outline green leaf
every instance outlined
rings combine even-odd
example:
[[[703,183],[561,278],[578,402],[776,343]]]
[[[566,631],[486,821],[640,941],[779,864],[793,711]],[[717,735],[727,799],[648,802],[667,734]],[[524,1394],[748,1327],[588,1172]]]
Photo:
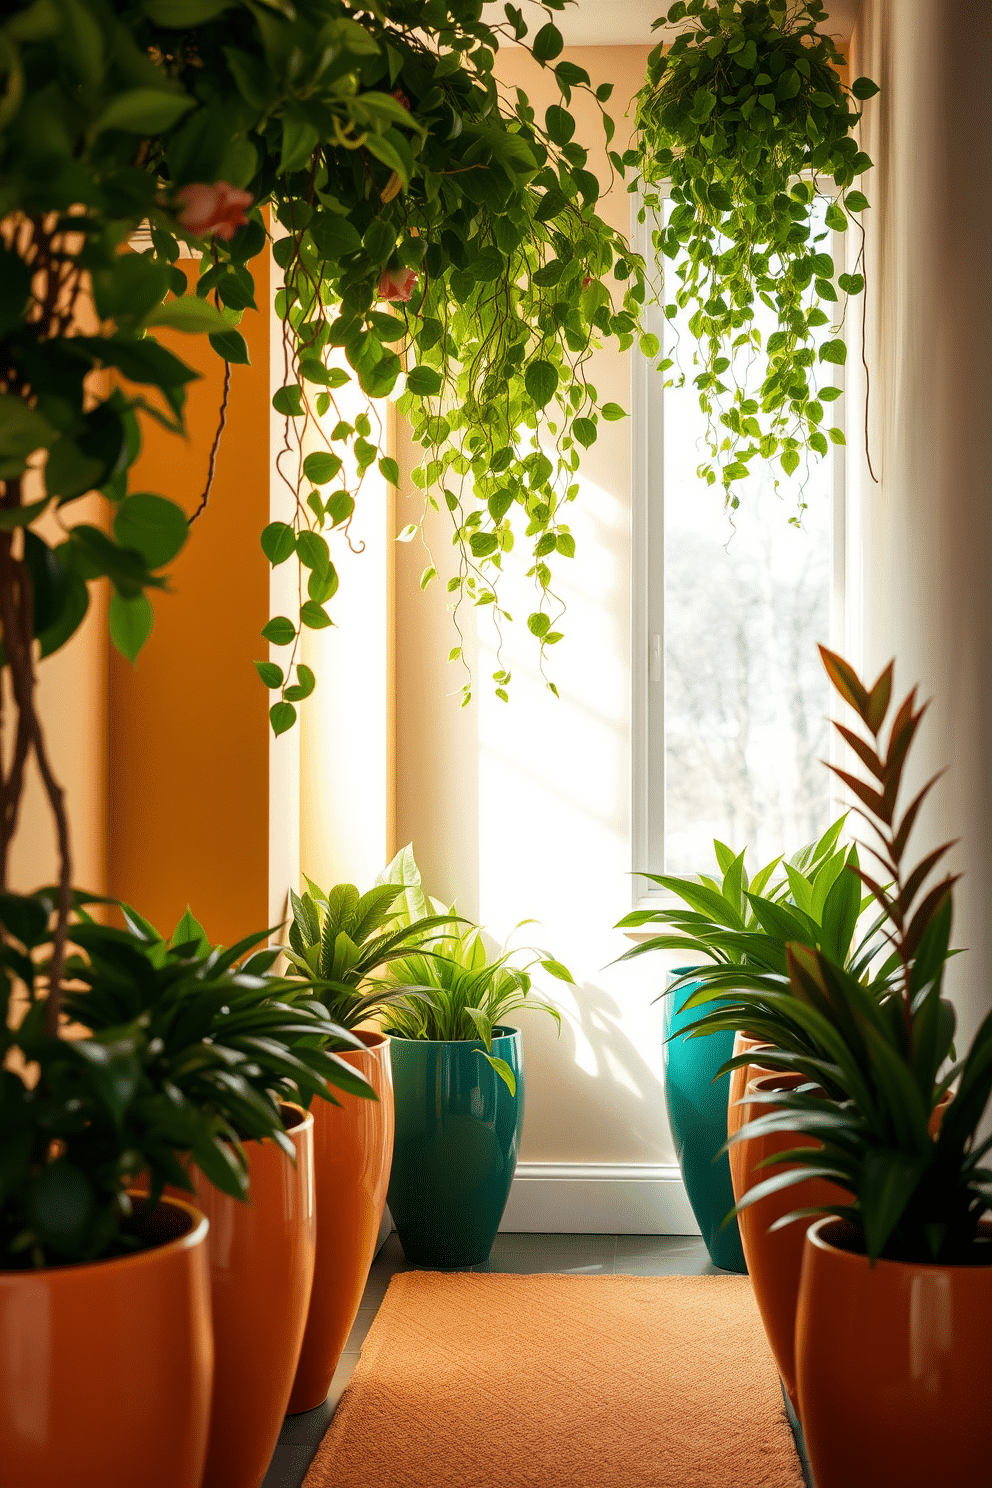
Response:
[[[556,145],[563,146],[570,141],[575,131],[575,120],[567,110],[558,105],[552,105],[546,110],[545,119],[545,126],[548,135]]]
[[[284,694],[285,700],[292,702],[301,701],[312,694],[315,687],[315,677],[311,668],[302,663],[297,666],[297,683],[286,688]]]
[[[144,317],[144,324],[150,327],[162,325],[187,333],[224,333],[231,328],[220,311],[206,299],[193,294],[182,296],[159,305]]]
[[[296,628],[288,618],[282,616],[272,617],[262,630],[260,634],[272,644],[279,646],[290,645],[296,636]]]
[[[590,447],[595,441],[597,437],[597,431],[595,423],[589,418],[582,417],[574,420],[571,427],[572,436],[585,448]]]
[[[127,598],[115,591],[109,600],[109,628],[112,644],[122,656],[134,663],[151,633],[154,623],[154,614],[151,603],[143,593]]]
[[[563,964],[552,958],[543,958],[540,963],[545,970],[558,979],[567,983],[574,985],[574,979],[568,969]]]
[[[534,612],[528,618],[527,622],[528,628],[533,635],[539,638],[544,637],[550,628],[550,619],[547,614],[539,612]]]
[[[113,522],[114,537],[122,547],[130,548],[140,553],[150,571],[159,568],[172,560],[184,548],[189,532],[186,514],[177,504],[161,496],[149,493],[140,493],[127,497],[119,506]]]
[[[435,370],[422,365],[417,365],[407,373],[406,382],[407,390],[421,397],[438,395],[441,391],[442,381],[440,374]]]
[[[270,689],[276,689],[282,687],[284,678],[282,668],[276,664],[268,661],[254,661],[254,666],[259,676],[266,687]]]
[[[617,421],[625,418],[628,416],[625,410],[619,404],[612,402],[608,402],[601,407],[600,412],[603,418],[609,421]]]
[[[301,607],[300,616],[302,624],[312,629],[322,629],[331,626],[333,622],[323,609],[320,604],[313,600],[307,600]]]
[[[266,526],[261,535],[261,544],[263,551],[274,568],[292,556],[296,549],[296,535],[293,527],[286,523],[277,521]]]
[[[389,483],[395,487],[399,487],[399,468],[395,459],[387,456],[379,459],[378,464],[379,471],[387,481]]]
[[[536,405],[543,408],[555,394],[559,380],[559,373],[552,364],[544,360],[536,360],[526,367],[524,378],[526,391]]]
[[[269,711],[269,718],[273,733],[277,737],[292,728],[296,721],[297,715],[295,707],[290,702],[280,701],[272,706]]]
[[[142,0],[141,9],[155,24],[172,29],[184,29],[198,26],[214,18],[230,7],[232,0]]]
[[[872,97],[879,92],[879,87],[874,81],[864,75],[854,80],[851,86],[851,91],[855,98],[862,101]]]
[[[272,405],[276,412],[288,417],[298,417],[303,415],[302,390],[298,384],[291,384],[278,389],[272,399]]]
[[[796,450],[786,450],[781,457],[781,464],[783,469],[787,475],[791,475],[798,467],[800,463],[800,456]]]
[[[859,213],[869,208],[869,203],[867,197],[860,191],[855,190],[847,192],[844,201],[844,205],[847,210]]]
[[[561,33],[553,24],[549,23],[539,29],[533,39],[531,47],[532,54],[537,61],[543,64],[548,62],[559,56],[563,49],[564,43]]]
[[[338,473],[342,467],[342,459],[335,454],[321,451],[308,454],[303,462],[302,468],[304,477],[319,486],[329,483]]]
[[[226,361],[233,364],[242,365],[251,365],[246,341],[242,333],[234,329],[229,329],[222,332],[209,334],[209,342],[214,351]]]
[[[143,135],[158,135],[170,129],[183,115],[196,106],[196,99],[185,93],[148,88],[137,88],[118,93],[110,101],[94,127],[93,133],[98,134],[111,129]]]
[[[847,350],[846,343],[840,338],[826,341],[820,348],[819,357],[820,361],[838,365],[842,365],[846,362]]]
[[[308,529],[303,529],[296,538],[296,549],[301,563],[307,568],[320,575],[326,574],[330,564],[330,556],[327,541],[323,536]]]

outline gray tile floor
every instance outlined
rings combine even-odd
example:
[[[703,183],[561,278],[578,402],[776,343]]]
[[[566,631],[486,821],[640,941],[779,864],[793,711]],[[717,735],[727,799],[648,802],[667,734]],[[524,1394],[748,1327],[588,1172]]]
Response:
[[[646,1235],[526,1234],[500,1233],[487,1262],[470,1270],[520,1274],[547,1273],[658,1275],[681,1274],[694,1275],[725,1274],[711,1264],[703,1241],[696,1237]],[[409,1269],[395,1232],[386,1241],[373,1264],[357,1318],[334,1378],[325,1404],[311,1411],[287,1417],[262,1488],[299,1488],[358,1361],[362,1345],[393,1276]]]

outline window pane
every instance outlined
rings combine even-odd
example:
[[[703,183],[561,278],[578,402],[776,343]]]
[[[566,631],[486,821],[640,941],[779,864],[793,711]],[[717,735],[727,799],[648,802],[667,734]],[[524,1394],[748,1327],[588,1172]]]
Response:
[[[778,494],[767,465],[755,456],[750,477],[733,485],[741,504],[734,514],[724,510],[721,488],[705,486],[695,472],[704,455],[705,422],[692,381],[691,337],[681,317],[669,330],[669,354],[680,357],[687,385],[666,391],[664,419],[665,629],[664,642],[665,732],[665,868],[670,874],[712,871],[714,836],[739,850],[746,845],[753,866],[814,839],[828,824],[831,807],[830,776],[820,761],[827,758],[829,691],[815,642],[830,642],[834,457],[812,458],[804,495],[807,506],[797,526],[799,480],[782,476]],[[767,312],[755,320],[766,337],[771,326]],[[831,404],[826,423],[838,422]]]

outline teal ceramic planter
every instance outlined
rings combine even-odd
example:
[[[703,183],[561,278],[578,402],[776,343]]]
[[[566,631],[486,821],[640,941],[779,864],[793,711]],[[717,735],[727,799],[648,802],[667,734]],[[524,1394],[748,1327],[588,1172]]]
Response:
[[[677,1156],[690,1203],[714,1265],[742,1274],[747,1271],[736,1221],[724,1228],[722,1222],[734,1204],[727,1153],[717,1156],[727,1139],[728,1074],[713,1082],[717,1070],[732,1055],[733,1033],[727,1032],[689,1039],[678,1032],[698,1015],[698,1010],[678,1011],[700,983],[688,985],[664,998],[664,1055],[666,1103]]]
[[[396,1117],[395,1140],[387,1202],[408,1262],[440,1269],[478,1265],[488,1258],[509,1194],[518,1155],[524,1096],[521,1037],[518,1030],[497,1028],[492,1041],[492,1055],[505,1060],[516,1076],[515,1096],[480,1052],[484,1047],[480,1040],[439,1042],[390,1038]]]

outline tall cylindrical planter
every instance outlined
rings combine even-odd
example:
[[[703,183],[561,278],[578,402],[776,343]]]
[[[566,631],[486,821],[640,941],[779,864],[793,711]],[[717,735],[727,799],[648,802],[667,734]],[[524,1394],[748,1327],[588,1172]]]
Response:
[[[777,1222],[793,1211],[851,1203],[851,1194],[826,1179],[813,1178],[772,1193],[743,1209],[739,1217],[741,1237],[756,1302],[775,1362],[792,1405],[799,1412],[796,1384],[795,1327],[805,1233],[814,1220],[803,1218],[776,1229]],[[777,1132],[737,1142],[731,1150],[731,1167],[735,1191],[742,1195],[759,1183],[797,1166],[796,1162],[774,1163],[775,1154],[798,1148],[818,1148],[822,1145],[811,1136],[796,1132]],[[782,1072],[762,1075],[749,1082],[744,1098],[792,1090],[808,1083],[806,1075]],[[754,1100],[742,1108],[744,1123],[782,1108]]]
[[[202,1488],[258,1488],[265,1475],[283,1423],[302,1339],[314,1271],[316,1232],[312,1115],[293,1105],[282,1104],[283,1121],[295,1151],[295,1160],[271,1139],[244,1143],[250,1184],[247,1203],[220,1193],[196,1168],[191,1171],[197,1190],[196,1202],[210,1218],[210,1276],[216,1359],[208,1450]]]
[[[335,1090],[336,1106],[319,1100],[313,1103],[317,1216],[317,1260],[304,1337],[288,1408],[293,1414],[314,1408],[326,1398],[334,1373],[356,1317],[375,1251],[375,1244],[384,1208],[393,1148],[394,1115],[389,1039],[378,1032],[358,1031],[366,1048],[344,1052],[340,1055],[369,1081],[378,1098],[374,1100]]]
[[[757,1062],[739,1066],[730,1072],[727,1109],[725,1115],[725,1126],[728,1139],[740,1129],[744,1119],[742,1102],[747,1086],[751,1079],[771,1072],[760,1064],[760,1051],[771,1046],[746,1033],[737,1032],[733,1038],[732,1056],[736,1057],[744,1053],[754,1053]],[[731,1156],[731,1179],[734,1184],[734,1160]],[[735,1203],[740,1197],[738,1190],[734,1187]]]
[[[988,1325],[992,1314],[992,1266],[985,1264],[950,1266],[880,1260],[871,1267],[866,1256],[851,1248],[851,1228],[829,1217],[815,1222],[806,1234],[796,1328],[798,1391],[806,1446],[817,1488],[930,1488],[985,1484],[990,1480],[988,1424],[992,1382]]]
[[[484,1057],[484,1045],[478,1040],[439,1042],[392,1038],[391,1051],[396,1107],[396,1138],[387,1202],[407,1260],[414,1264],[441,1269],[478,1265],[488,1258],[509,1194],[518,1155],[524,1100],[521,1036],[518,1030],[502,1027],[494,1030],[491,1053],[511,1066],[516,1082],[515,1095]]]
[[[685,1001],[702,983],[691,983],[665,997],[663,1020],[666,1105],[677,1157],[689,1200],[713,1264],[727,1270],[744,1273],[746,1267],[736,1220],[724,1227],[723,1221],[734,1205],[727,1153],[718,1156],[727,1139],[727,1122],[729,1074],[714,1082],[715,1073],[731,1055],[734,1038],[732,1031],[692,1039],[679,1032],[699,1015],[700,1008],[679,1011]]]
[[[105,1488],[128,1481],[140,1481],[142,1488],[200,1488],[207,1442],[213,1366],[206,1218],[187,1203],[164,1198],[142,1231],[153,1246],[139,1252],[95,1263],[0,1273],[0,1483],[11,1488]]]

